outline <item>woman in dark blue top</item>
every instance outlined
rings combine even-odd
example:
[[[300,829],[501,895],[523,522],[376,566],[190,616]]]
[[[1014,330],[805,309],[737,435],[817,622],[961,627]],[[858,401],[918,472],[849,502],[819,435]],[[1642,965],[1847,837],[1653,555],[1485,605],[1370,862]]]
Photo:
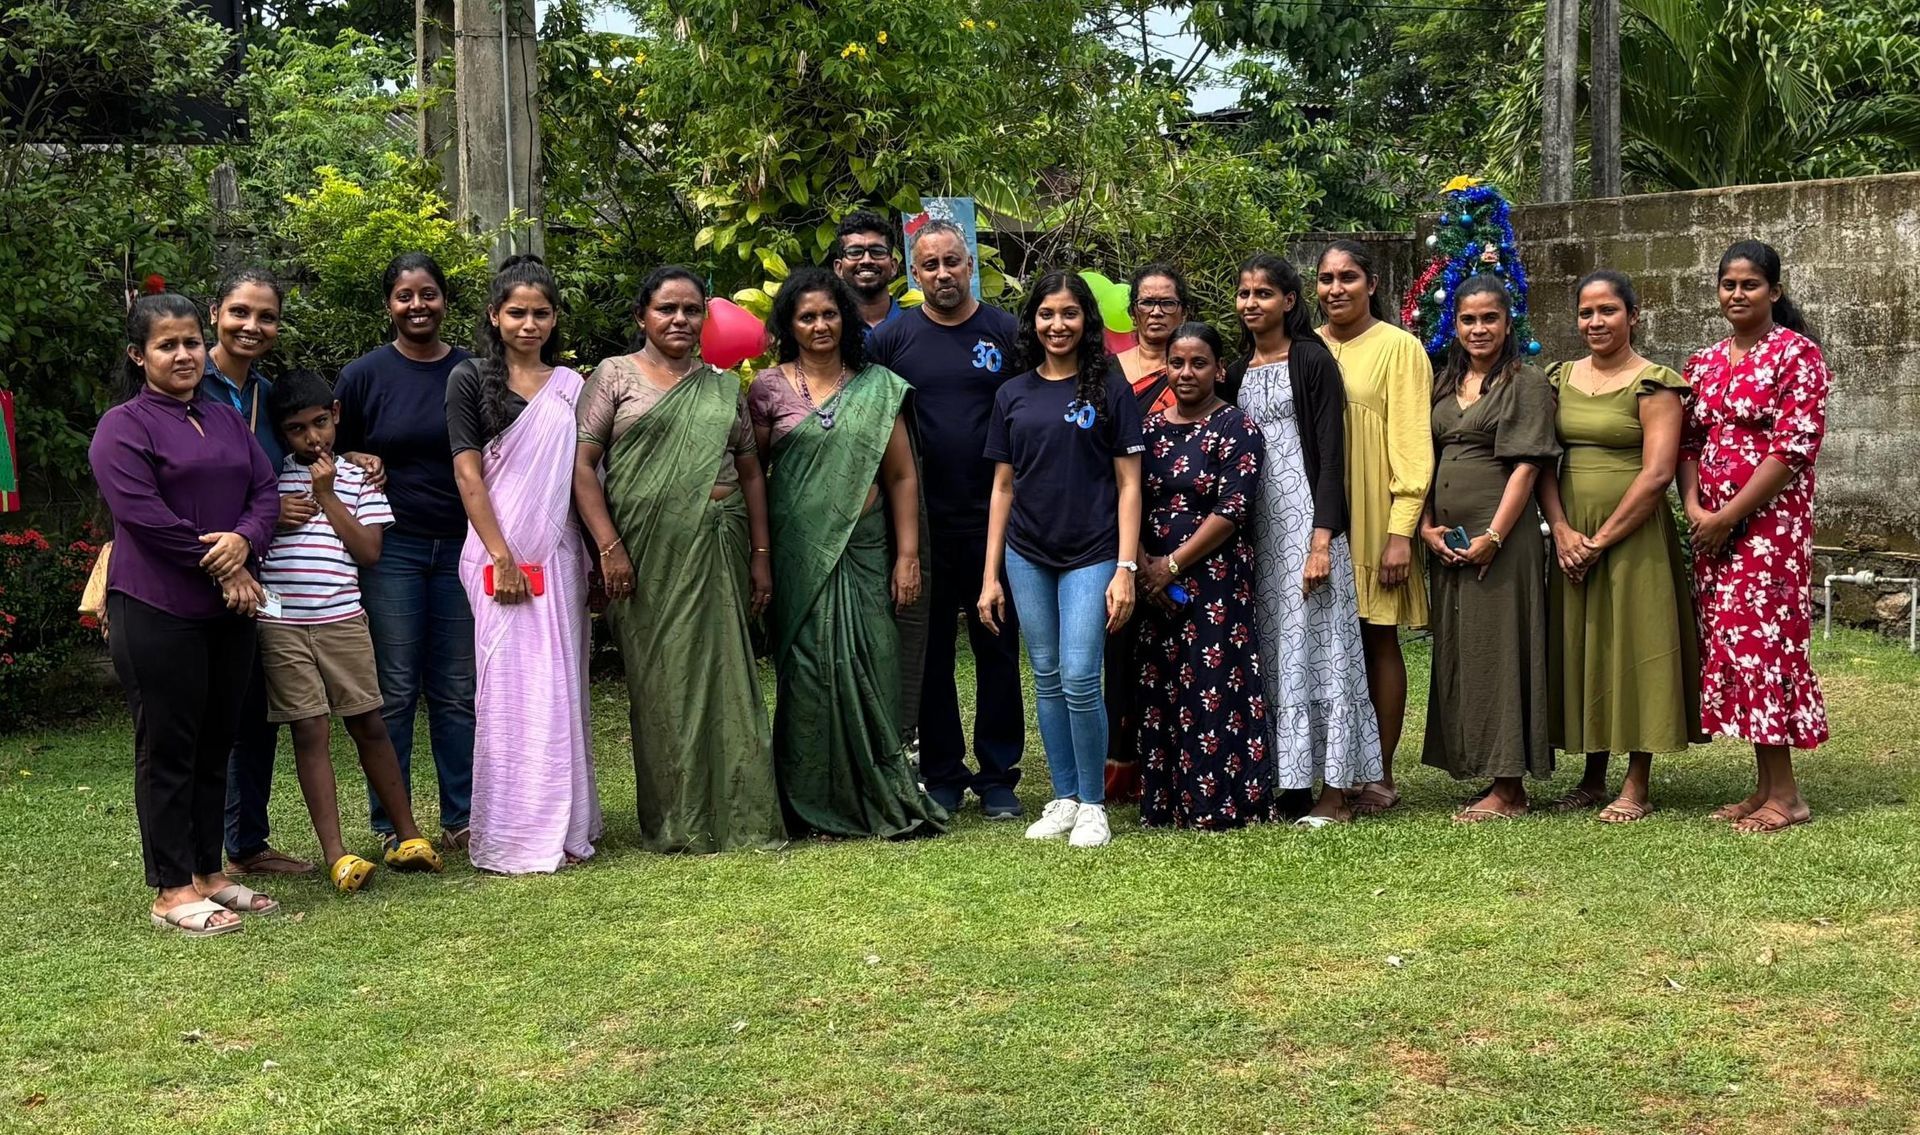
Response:
[[[1104,770],[1109,737],[1101,683],[1106,638],[1132,616],[1141,508],[1141,416],[1130,385],[1108,362],[1101,318],[1089,287],[1076,275],[1056,271],[1043,276],[1031,293],[1020,326],[1022,357],[1035,366],[998,390],[984,454],[997,465],[989,511],[986,565],[978,607],[982,623],[996,634],[1007,613],[1001,566],[1019,612],[1034,676],[1038,717],[1055,797],[1026,834],[1035,840],[1070,834],[1074,847],[1102,846],[1111,838],[1104,806]]]
[[[416,707],[424,690],[439,793],[441,823],[449,848],[465,848],[471,795],[475,686],[473,616],[458,576],[459,556],[466,534],[466,519],[454,477],[445,400],[450,372],[470,354],[441,340],[449,293],[442,268],[426,253],[408,253],[395,258],[384,271],[383,290],[395,333],[393,340],[344,367],[335,390],[342,409],[335,447],[371,453],[383,459],[395,522],[387,532],[378,562],[362,570],[362,590],[375,650],[386,725],[409,787]],[[370,793],[371,825],[391,844],[393,824]]]

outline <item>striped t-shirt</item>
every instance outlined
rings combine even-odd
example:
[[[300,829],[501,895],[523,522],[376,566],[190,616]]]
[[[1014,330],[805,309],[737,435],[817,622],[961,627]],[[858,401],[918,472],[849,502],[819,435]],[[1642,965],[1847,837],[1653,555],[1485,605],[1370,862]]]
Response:
[[[358,567],[322,511],[293,531],[277,531],[261,567],[261,584],[281,600],[281,616],[270,621],[293,624],[324,624],[353,618],[362,612]],[[384,493],[368,485],[363,472],[358,467],[336,458],[335,494],[362,525],[391,525],[394,518]],[[280,495],[304,495],[311,492],[310,470],[289,455],[283,462],[277,488]]]

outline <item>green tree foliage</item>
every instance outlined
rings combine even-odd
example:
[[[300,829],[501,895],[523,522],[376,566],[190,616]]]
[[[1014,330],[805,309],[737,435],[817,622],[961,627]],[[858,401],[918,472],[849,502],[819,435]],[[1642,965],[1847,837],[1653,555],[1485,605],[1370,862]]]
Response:
[[[171,281],[205,276],[213,252],[204,224],[205,194],[180,150],[168,147],[106,147],[75,144],[85,136],[78,116],[57,109],[100,100],[133,99],[156,107],[174,98],[218,95],[218,71],[232,48],[230,37],[181,0],[36,0],[0,9],[0,93],[0,279],[0,384],[14,390],[21,455],[27,481],[64,495],[84,473],[86,444],[99,411],[116,385],[127,292],[151,273]]]
[[[697,263],[694,239],[702,224],[672,163],[678,155],[668,134],[644,113],[653,77],[654,40],[593,30],[591,6],[581,0],[559,0],[548,8],[541,30],[542,141],[548,258],[561,285],[566,312],[566,342],[586,363],[624,350],[632,335],[631,304],[643,275],[661,263]]]
[[[1829,176],[1848,176],[1911,167],[1920,157],[1920,14],[1910,5],[1874,0],[1807,6],[1787,0],[1623,0],[1623,167],[1641,186],[1684,189]]]
[[[1261,166],[1235,151],[1229,143],[1206,130],[1192,130],[1177,138],[1169,130],[1188,115],[1180,93],[1144,82],[1119,87],[1062,136],[1073,140],[1048,178],[1046,204],[1034,227],[1033,256],[1021,265],[1023,276],[1051,267],[1091,268],[1123,280],[1142,264],[1158,261],[1173,264],[1187,276],[1203,313],[1218,322],[1232,319],[1233,266],[1251,251],[1281,249],[1288,234],[1304,229],[1313,188],[1300,172]]]
[[[1103,89],[1108,53],[1073,29],[1080,5],[1063,0],[989,4],[966,0],[839,0],[833,3],[771,0],[681,0],[637,5],[637,13],[656,36],[646,63],[644,111],[679,191],[700,215],[695,248],[709,250],[717,284],[727,287],[782,278],[791,264],[817,261],[828,251],[836,219],[862,205],[916,210],[921,195],[969,195],[996,212],[1017,217],[1030,209],[1037,173],[1058,158],[1056,124],[1088,89]]]

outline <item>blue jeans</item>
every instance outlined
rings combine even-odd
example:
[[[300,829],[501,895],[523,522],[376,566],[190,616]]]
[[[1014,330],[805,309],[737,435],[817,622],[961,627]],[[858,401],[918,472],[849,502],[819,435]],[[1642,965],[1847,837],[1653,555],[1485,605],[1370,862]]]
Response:
[[[1118,566],[1114,560],[1066,571],[1034,564],[1009,547],[1004,570],[1018,611],[1034,678],[1037,717],[1055,798],[1076,798],[1084,804],[1103,804],[1108,722],[1102,691],[1102,675],[1107,637],[1105,592]]]
[[[274,778],[274,769],[280,726],[267,720],[267,699],[264,675],[257,653],[248,669],[247,683],[229,755],[224,818],[224,844],[228,857],[240,861],[266,850],[269,845],[268,807]]]
[[[450,830],[468,826],[472,790],[475,678],[474,622],[458,573],[462,539],[431,539],[388,530],[378,562],[362,570],[361,583],[384,703],[381,710],[409,793],[416,709],[423,691],[427,700],[431,747],[438,780],[440,824]],[[394,825],[369,790],[370,822],[377,832],[391,833]]]

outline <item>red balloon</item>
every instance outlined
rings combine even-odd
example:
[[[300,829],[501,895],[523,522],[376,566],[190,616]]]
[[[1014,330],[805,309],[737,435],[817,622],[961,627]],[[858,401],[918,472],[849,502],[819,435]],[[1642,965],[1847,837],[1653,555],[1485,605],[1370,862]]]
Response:
[[[761,320],[728,299],[717,297],[709,299],[707,317],[700,336],[701,356],[707,363],[722,369],[728,369],[766,352],[768,339],[766,328]]]
[[[1137,334],[1132,332],[1120,333],[1107,328],[1104,333],[1106,347],[1110,354],[1118,354],[1130,349],[1137,345]]]

